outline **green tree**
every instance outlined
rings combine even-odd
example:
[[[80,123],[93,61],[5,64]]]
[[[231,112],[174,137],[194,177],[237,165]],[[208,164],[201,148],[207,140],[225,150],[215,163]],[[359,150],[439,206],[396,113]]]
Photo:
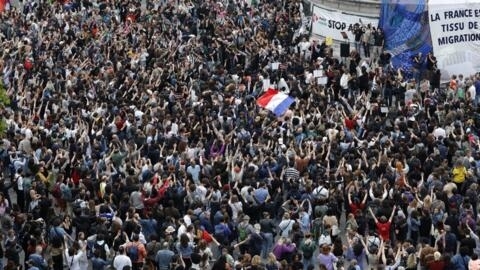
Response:
[[[5,107],[10,105],[10,98],[9,98],[1,80],[0,81],[0,111],[2,111],[6,108]],[[7,129],[7,126],[5,117],[3,113],[1,114],[0,125],[0,137],[3,137]]]

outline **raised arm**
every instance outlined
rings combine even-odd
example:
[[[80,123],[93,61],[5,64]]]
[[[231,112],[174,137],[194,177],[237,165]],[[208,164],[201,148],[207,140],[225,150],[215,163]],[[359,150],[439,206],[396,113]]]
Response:
[[[387,260],[386,261],[385,249],[383,248],[379,251],[381,254],[381,262],[382,264],[386,264]]]
[[[377,222],[378,224],[378,220],[370,207],[368,207],[368,209],[376,224]]]
[[[403,252],[403,246],[399,247],[398,246],[397,252],[395,256],[395,261],[393,265],[387,268],[390,269],[398,269],[396,268],[400,265],[401,261],[401,256]]]
[[[395,214],[396,206],[396,204],[393,208],[391,215],[389,219],[390,224],[391,223]]]
[[[383,240],[384,239],[380,239],[380,245],[379,249],[377,253],[378,258],[380,258],[382,252],[383,252],[385,244]]]
[[[369,192],[368,193],[371,199],[374,200],[375,198],[375,196],[373,192],[373,187],[371,183],[370,184]]]
[[[368,194],[366,191],[363,199],[362,202],[362,204],[365,204],[367,200],[368,196]]]
[[[363,238],[361,235],[357,234],[357,236],[359,239],[364,248],[365,251],[367,255],[370,254],[369,249],[368,251],[368,247]],[[368,242],[368,236],[369,235],[365,236],[365,238]]]
[[[388,191],[386,187],[386,185],[384,185],[384,191],[382,195],[381,201],[385,200],[388,196]]]

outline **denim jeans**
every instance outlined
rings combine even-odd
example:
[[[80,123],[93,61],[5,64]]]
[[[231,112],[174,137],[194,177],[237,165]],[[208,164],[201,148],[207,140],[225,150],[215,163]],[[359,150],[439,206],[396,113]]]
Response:
[[[262,246],[262,250],[261,254],[262,258],[267,258],[269,253],[272,251],[273,245],[273,234],[271,233],[265,233],[263,234],[264,238]]]
[[[315,266],[315,264],[314,260],[315,256],[312,256],[312,257],[308,259],[304,258],[303,259],[303,269],[306,270],[308,269],[309,265]]]
[[[361,53],[361,49],[362,45],[361,41],[355,41],[354,43],[356,52],[360,55]]]

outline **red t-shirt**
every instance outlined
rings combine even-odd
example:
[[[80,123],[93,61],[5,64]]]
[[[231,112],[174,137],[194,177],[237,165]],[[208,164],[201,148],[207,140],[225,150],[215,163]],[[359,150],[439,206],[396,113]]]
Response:
[[[363,210],[365,208],[365,204],[362,203],[358,204],[351,203],[349,206],[352,214],[355,214],[353,215],[357,216],[357,210]]]
[[[445,267],[445,262],[442,260],[438,261],[433,261],[429,263],[428,264],[428,269],[431,270],[443,270]]]
[[[345,126],[350,130],[356,129],[355,128],[356,124],[356,118],[352,119],[348,118],[345,118],[344,123],[345,121]]]
[[[115,122],[115,124],[116,126],[119,131],[124,127],[125,121],[122,119],[118,120]]]
[[[389,240],[390,234],[390,228],[391,222],[382,223],[378,222],[377,221],[376,225],[379,235],[384,241]]]

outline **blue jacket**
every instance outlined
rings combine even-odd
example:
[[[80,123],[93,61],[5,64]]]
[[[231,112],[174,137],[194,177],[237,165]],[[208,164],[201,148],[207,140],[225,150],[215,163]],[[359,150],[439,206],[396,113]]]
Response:
[[[453,269],[458,270],[468,270],[468,265],[470,258],[469,256],[465,256],[463,257],[459,254],[457,254],[452,257],[451,262],[453,266]]]

